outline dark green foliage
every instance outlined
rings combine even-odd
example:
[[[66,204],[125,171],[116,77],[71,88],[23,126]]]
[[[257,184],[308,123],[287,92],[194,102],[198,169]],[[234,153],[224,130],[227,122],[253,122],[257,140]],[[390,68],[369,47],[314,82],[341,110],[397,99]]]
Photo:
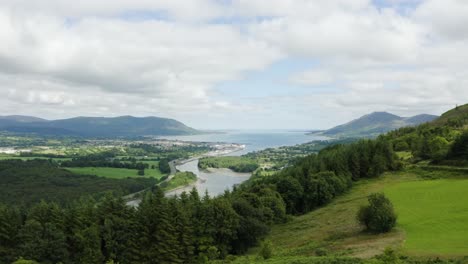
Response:
[[[464,130],[468,124],[468,105],[464,105],[444,113],[441,117],[429,123],[414,127],[402,128],[391,132],[383,136],[392,144],[397,151],[410,151],[413,157],[412,161],[417,162],[424,160],[430,160],[434,164],[457,165],[466,165],[468,162],[462,162],[468,158],[463,154],[467,144],[467,140],[463,139],[465,134]]]
[[[450,159],[457,159],[464,160],[468,161],[468,130],[462,133],[454,142],[449,152],[448,157]]]
[[[229,156],[223,157],[205,157],[200,159],[198,164],[199,168],[205,169],[210,168],[228,168],[236,172],[252,172],[256,170],[259,166],[256,161],[250,158],[246,157]]]
[[[371,194],[368,198],[369,205],[361,207],[358,213],[357,217],[361,224],[365,225],[367,229],[372,232],[378,233],[382,233],[390,231],[395,225],[397,217],[394,211],[393,206],[389,199],[382,194],[378,193],[374,194]]]
[[[167,159],[161,159],[159,162],[159,171],[160,169],[161,173],[166,174],[170,173],[171,171],[169,163]]]
[[[111,179],[95,176],[77,175],[60,168],[53,162],[46,160],[32,160],[28,161],[14,160],[5,160],[0,162],[0,202],[5,202],[28,205],[41,200],[54,201],[64,204],[77,199],[83,196],[90,195],[98,197],[109,191],[125,194],[136,192],[154,185],[157,181],[152,178],[145,178]]]
[[[272,257],[273,253],[272,245],[271,241],[267,240],[265,242],[264,240],[261,246],[260,252],[260,256],[264,259],[268,259]]]
[[[19,243],[19,231],[21,227],[22,223],[22,217],[19,210],[17,208],[0,205],[0,263],[9,263],[14,261],[17,254]]]
[[[317,154],[311,155],[299,161],[293,166],[285,169],[276,175],[263,179],[259,179],[250,183],[253,187],[257,184],[272,184],[275,190],[280,194],[286,205],[286,212],[293,214],[299,214],[307,212],[327,203],[350,188],[353,180],[376,177],[385,171],[399,169],[401,166],[395,154],[389,141],[382,137],[374,140],[361,140],[354,143],[343,145],[335,145],[324,149]]]
[[[146,169],[150,166],[146,163],[138,162],[134,159],[129,162],[122,162],[116,158],[115,160],[116,153],[110,151],[105,152],[74,158],[70,160],[61,161],[60,165],[63,167],[104,167],[121,168],[142,170]]]
[[[147,193],[139,207],[135,209],[126,205],[122,199],[107,195],[98,201],[83,198],[62,207],[57,204],[43,201],[21,211],[14,206],[9,207],[0,204],[0,263],[10,263],[22,257],[43,263],[103,263],[110,260],[116,263],[196,263],[225,257],[231,254],[243,253],[266,235],[270,224],[284,221],[286,216],[284,202],[279,194],[266,186],[258,186],[249,192],[243,191],[228,192],[213,199],[206,195],[201,199],[195,189],[189,194],[184,193],[179,197],[165,197],[159,188],[155,187],[153,193]]]

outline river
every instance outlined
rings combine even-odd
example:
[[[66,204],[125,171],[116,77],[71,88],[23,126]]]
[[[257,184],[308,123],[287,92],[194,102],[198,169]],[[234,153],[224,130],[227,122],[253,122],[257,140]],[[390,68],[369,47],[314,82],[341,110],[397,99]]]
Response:
[[[300,144],[316,140],[327,139],[326,137],[311,135],[306,135],[304,131],[286,131],[275,130],[271,131],[227,131],[217,134],[209,134],[185,136],[175,136],[163,137],[166,139],[201,142],[216,142],[244,144],[246,147],[242,150],[227,154],[234,156],[242,155],[249,152],[256,151],[268,148]],[[181,171],[187,171],[192,172],[197,175],[199,179],[195,184],[167,192],[166,195],[178,195],[185,191],[190,191],[194,186],[202,196],[207,191],[210,196],[216,196],[235,185],[241,183],[249,178],[252,175],[248,173],[237,173],[227,169],[211,169],[208,171],[199,170],[198,165],[198,158],[177,166],[176,168]]]
[[[202,196],[206,192],[208,192],[210,196],[215,196],[223,193],[226,189],[230,189],[234,185],[241,183],[249,178],[252,175],[249,173],[236,173],[231,170],[227,169],[209,169],[209,171],[200,170],[198,167],[198,159],[196,159],[177,166],[178,171],[187,171],[195,173],[198,177],[198,181],[193,185],[188,186],[167,192],[166,191],[166,195],[178,195],[185,191],[188,192],[195,186],[195,187]]]
[[[188,136],[166,136],[161,138],[172,140],[177,140],[199,142],[208,142],[235,143],[245,145],[244,149],[227,154],[231,156],[237,156],[245,154],[249,152],[262,150],[268,148],[272,148],[300,144],[316,140],[321,140],[328,139],[327,137],[312,135],[306,135],[304,131],[290,131],[272,130],[270,131],[262,130],[260,131],[224,131],[223,133],[194,135]],[[215,196],[221,194],[226,190],[237,184],[241,183],[248,179],[252,175],[249,173],[237,173],[227,169],[211,169],[208,171],[199,170],[198,165],[198,159],[191,159],[176,166],[177,170],[192,172],[198,176],[198,181],[194,184],[166,192],[168,196],[181,194],[183,191],[189,192],[194,186],[202,196],[207,191],[210,196]],[[137,207],[141,200],[139,199],[132,199],[127,202],[127,205]],[[134,196],[133,194],[126,197]]]

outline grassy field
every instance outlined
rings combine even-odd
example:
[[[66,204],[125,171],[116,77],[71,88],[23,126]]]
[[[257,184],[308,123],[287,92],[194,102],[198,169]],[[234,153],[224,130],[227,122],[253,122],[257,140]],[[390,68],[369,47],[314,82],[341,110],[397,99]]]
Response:
[[[164,182],[160,184],[160,185],[164,191],[172,190],[173,189],[191,184],[197,181],[197,177],[194,173],[190,172],[177,172],[173,178],[169,181]]]
[[[414,168],[400,172],[388,173],[377,179],[358,181],[349,192],[337,198],[328,205],[301,216],[292,217],[287,223],[273,226],[270,235],[266,238],[273,243],[273,259],[265,262],[256,260],[259,253],[259,248],[253,248],[246,257],[240,257],[233,263],[290,263],[296,261],[300,263],[313,263],[314,258],[307,261],[307,257],[326,256],[369,258],[383,253],[385,249],[389,247],[410,255],[419,256],[451,256],[468,255],[468,247],[462,248],[463,245],[468,245],[468,204],[463,205],[468,199],[468,193],[463,195],[463,190],[468,190],[468,175],[462,171],[429,171],[418,168]],[[399,216],[396,229],[386,234],[376,235],[364,232],[356,219],[356,215],[361,205],[366,204],[368,195],[372,193],[386,191],[395,205]],[[408,194],[412,188],[416,188],[412,196]],[[415,217],[412,212],[419,214]],[[432,191],[426,195],[425,191]],[[443,205],[448,205],[444,210]]]
[[[166,176],[157,169],[146,169],[144,176],[138,176],[138,170],[134,169],[117,168],[101,167],[82,167],[78,168],[76,167],[74,168],[66,168],[66,169],[78,174],[90,175],[94,175],[109,178],[113,178],[120,179],[130,177],[153,177],[157,179]]]
[[[438,179],[440,180],[409,182],[401,183],[391,187],[386,188],[385,192],[394,204],[397,213],[399,217],[397,225],[406,231],[406,240],[403,249],[410,254],[425,255],[431,254],[442,255],[468,255],[468,249],[468,180]]]

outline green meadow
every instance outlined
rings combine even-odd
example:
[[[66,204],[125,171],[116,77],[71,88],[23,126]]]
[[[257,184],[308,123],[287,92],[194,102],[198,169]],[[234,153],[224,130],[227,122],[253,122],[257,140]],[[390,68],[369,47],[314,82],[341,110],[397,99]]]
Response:
[[[406,240],[403,246],[404,251],[410,254],[423,255],[466,255],[468,251],[468,237],[466,232],[468,229],[468,180],[452,179],[439,179],[437,180],[431,180],[408,182],[403,182],[385,189],[385,192],[394,204],[398,217],[398,226],[404,230],[406,234]]]
[[[465,171],[457,170],[429,170],[416,167],[396,172],[389,172],[378,178],[358,181],[351,190],[325,206],[304,215],[291,217],[287,223],[274,225],[267,239],[272,242],[273,257],[267,261],[258,260],[260,248],[256,247],[250,250],[247,256],[240,257],[232,263],[314,263],[322,263],[320,256],[335,257],[354,257],[368,259],[380,254],[387,248],[392,248],[402,254],[417,257],[426,257],[430,256],[448,258],[464,256],[468,253],[468,237],[465,232],[468,228],[468,176]],[[376,235],[365,232],[356,219],[356,215],[361,205],[366,204],[368,195],[377,192],[383,192],[390,198],[398,214],[397,227],[389,233]]]
[[[160,172],[159,169],[145,169],[145,175],[143,176],[138,175],[138,170],[134,169],[119,168],[101,167],[75,167],[71,168],[65,168],[72,172],[77,174],[88,175],[94,175],[102,177],[118,179],[126,178],[131,177],[153,177],[159,179],[165,175]]]

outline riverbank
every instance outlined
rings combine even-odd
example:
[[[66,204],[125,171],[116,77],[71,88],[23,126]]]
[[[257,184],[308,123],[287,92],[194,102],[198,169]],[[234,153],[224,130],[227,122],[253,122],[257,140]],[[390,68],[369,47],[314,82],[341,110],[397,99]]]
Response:
[[[194,188],[203,190],[202,192],[208,191],[213,195],[219,193],[219,188],[217,185],[214,190],[210,190],[209,186],[213,183],[218,183],[218,181],[214,181],[211,176],[216,174],[216,177],[236,177],[247,178],[251,176],[251,173],[238,173],[228,169],[210,170],[200,171],[198,164],[201,158],[225,156],[245,149],[245,145],[232,143],[233,144],[220,144],[218,143],[215,150],[201,155],[180,161],[175,161],[177,171],[194,173],[197,177],[196,181],[186,185],[177,187],[166,191],[165,195],[169,196],[178,195],[185,191],[187,192]],[[233,184],[238,184],[238,181],[234,181]],[[228,189],[233,186],[227,185]],[[228,180],[227,184],[233,181]],[[227,188],[224,185],[223,191]]]
[[[212,150],[203,154],[192,157],[188,159],[176,160],[170,161],[171,172],[166,179],[157,185],[163,185],[165,184],[171,188],[165,191],[165,195],[168,196],[178,195],[185,191],[188,192],[194,187],[198,187],[207,183],[209,177],[205,176],[206,172],[202,173],[198,170],[198,159],[205,157],[210,157],[223,156],[245,150],[245,145],[232,143],[211,143]],[[179,170],[181,172],[190,172],[196,175],[196,180],[188,184],[176,186],[178,185],[171,186],[169,184]],[[125,196],[126,204],[130,206],[136,207],[141,201],[140,195],[149,189],[145,189],[135,193]],[[238,181],[229,181],[228,179],[227,184],[232,182],[237,185]],[[240,174],[244,177],[250,177],[250,174]],[[191,166],[194,162],[196,166]],[[217,175],[215,172],[209,172]],[[179,182],[184,183],[184,180]],[[209,181],[213,183],[213,180]],[[217,186],[216,190],[219,190]],[[217,194],[217,191],[213,192]],[[185,165],[189,164],[189,166]]]
[[[238,173],[231,170],[223,168],[219,169],[215,169],[201,170],[198,167],[198,159],[186,163],[178,166],[178,170],[183,171],[193,172],[198,176],[198,180],[193,184],[186,186],[181,187],[175,190],[164,193],[168,196],[179,195],[184,192],[190,192],[194,187],[201,194],[207,193],[211,196],[215,196],[221,194],[226,190],[232,188],[232,186],[240,184],[251,177],[251,173]]]

